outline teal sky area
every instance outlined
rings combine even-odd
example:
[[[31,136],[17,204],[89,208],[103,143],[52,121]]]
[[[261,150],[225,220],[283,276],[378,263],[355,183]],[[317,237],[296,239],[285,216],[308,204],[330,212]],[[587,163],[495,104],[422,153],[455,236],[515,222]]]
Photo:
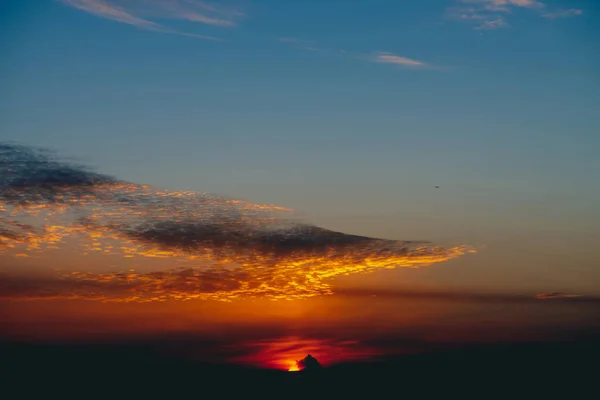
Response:
[[[369,1],[309,0],[166,1],[102,0],[23,1],[7,0],[0,7],[0,140],[50,148],[121,179],[173,189],[218,193],[255,202],[276,204],[302,211],[315,224],[348,233],[403,240],[429,240],[442,245],[473,245],[478,252],[420,270],[398,269],[339,279],[341,284],[530,293],[600,294],[600,46],[600,3],[594,0],[373,0]]]

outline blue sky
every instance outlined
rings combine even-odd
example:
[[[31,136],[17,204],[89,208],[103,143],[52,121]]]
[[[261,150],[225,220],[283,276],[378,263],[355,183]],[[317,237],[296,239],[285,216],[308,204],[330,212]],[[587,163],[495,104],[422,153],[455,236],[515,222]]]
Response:
[[[304,1],[245,0],[216,2],[187,1],[79,0],[22,2],[7,0],[1,4],[0,139],[50,147],[122,179],[172,188],[215,192],[259,202],[276,203],[306,212],[317,223],[349,232],[402,239],[429,239],[447,243],[468,243],[488,249],[414,277],[408,271],[392,272],[406,282],[411,279],[465,286],[474,281],[481,285],[515,287],[532,277],[557,290],[590,291],[600,279],[597,267],[600,256],[592,247],[599,237],[600,113],[599,4],[595,1],[556,0]]]

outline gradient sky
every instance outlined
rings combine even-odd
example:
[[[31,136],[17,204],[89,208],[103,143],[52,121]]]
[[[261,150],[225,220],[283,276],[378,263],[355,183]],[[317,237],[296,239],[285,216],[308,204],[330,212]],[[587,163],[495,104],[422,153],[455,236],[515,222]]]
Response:
[[[278,204],[305,213],[311,222],[335,231],[389,239],[428,240],[445,246],[472,245],[478,252],[423,269],[398,269],[339,279],[339,286],[504,292],[530,295],[553,292],[600,295],[600,156],[600,73],[600,4],[594,0],[378,0],[349,2],[340,0],[277,1],[273,0],[201,1],[66,0],[29,2],[9,0],[0,4],[0,140],[50,148],[120,179],[172,189],[211,192],[255,202]]]

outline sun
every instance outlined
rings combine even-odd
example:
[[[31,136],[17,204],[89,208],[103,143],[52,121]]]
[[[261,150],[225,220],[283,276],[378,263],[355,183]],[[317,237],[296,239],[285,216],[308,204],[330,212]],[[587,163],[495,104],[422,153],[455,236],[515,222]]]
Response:
[[[289,361],[289,366],[288,371],[290,372],[294,372],[299,371],[299,368],[296,361],[291,361],[290,363]]]

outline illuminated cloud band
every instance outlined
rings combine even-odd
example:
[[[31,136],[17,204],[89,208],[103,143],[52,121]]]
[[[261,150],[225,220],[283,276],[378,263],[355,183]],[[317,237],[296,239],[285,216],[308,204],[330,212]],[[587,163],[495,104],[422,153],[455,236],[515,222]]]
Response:
[[[151,301],[177,299],[214,299],[223,300],[251,296],[264,296],[276,299],[290,299],[333,293],[328,279],[340,275],[372,272],[378,269],[404,267],[421,267],[455,258],[471,250],[465,247],[441,248],[418,243],[372,238],[335,232],[306,223],[291,210],[278,206],[258,204],[201,193],[170,191],[125,182],[59,159],[46,151],[9,144],[0,144],[0,250],[22,257],[61,246],[70,236],[83,245],[83,254],[97,253],[130,258],[147,257],[169,259],[188,264],[165,272],[112,272],[103,274],[73,271],[45,281],[7,278],[2,281],[10,298],[78,298],[108,301]]]

